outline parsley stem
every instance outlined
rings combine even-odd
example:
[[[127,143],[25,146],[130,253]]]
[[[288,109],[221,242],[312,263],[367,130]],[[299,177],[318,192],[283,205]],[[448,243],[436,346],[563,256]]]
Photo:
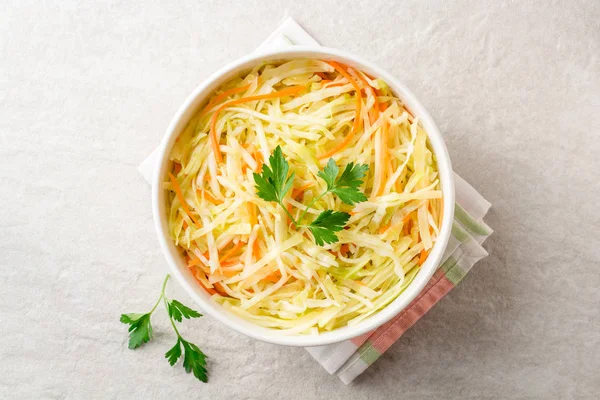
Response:
[[[308,205],[300,216],[298,220],[301,221],[304,217],[309,209],[319,200],[325,196],[330,191],[326,191],[312,200],[309,205]]]
[[[278,204],[281,206],[287,215],[289,217],[296,227],[298,227],[298,223],[293,217],[286,207],[280,202]]]
[[[182,338],[179,332],[173,319],[170,314],[169,315],[169,319],[179,339],[183,339]],[[169,307],[166,296],[163,296],[164,304],[167,311],[169,313]]]
[[[157,307],[160,302],[164,297],[166,285],[170,277],[170,274],[167,274],[163,282],[161,290],[161,293],[156,303],[153,307],[150,312],[151,315]]]

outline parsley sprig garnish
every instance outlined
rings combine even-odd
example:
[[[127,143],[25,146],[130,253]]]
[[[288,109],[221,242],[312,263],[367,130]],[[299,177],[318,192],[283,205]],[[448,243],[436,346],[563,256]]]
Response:
[[[170,275],[167,274],[163,283],[160,296],[151,310],[147,314],[137,313],[122,314],[119,321],[125,324],[129,324],[129,349],[135,349],[148,342],[152,339],[153,333],[151,322],[151,316],[161,302],[162,301],[168,313],[171,324],[177,336],[177,342],[165,355],[170,365],[173,366],[181,356],[183,347],[183,366],[188,373],[193,372],[194,376],[203,382],[207,382],[206,356],[196,345],[184,339],[181,335],[174,321],[182,322],[184,318],[188,319],[201,317],[201,314],[178,301],[167,297],[165,291]]]
[[[263,165],[261,173],[254,173],[255,186],[259,197],[267,201],[273,201],[280,205],[297,228],[304,227],[308,228],[313,235],[316,244],[321,246],[326,243],[330,244],[339,241],[336,233],[343,229],[350,217],[348,213],[339,211],[327,210],[320,213],[317,218],[308,225],[304,225],[300,223],[304,218],[308,210],[318,201],[328,194],[335,194],[344,204],[353,205],[368,199],[359,188],[368,169],[368,165],[348,163],[338,179],[339,168],[333,159],[329,159],[325,168],[317,174],[327,183],[327,190],[313,199],[297,220],[291,214],[283,204],[283,200],[293,185],[295,175],[293,171],[288,177],[289,165],[278,145],[273,154],[269,157],[268,164]]]

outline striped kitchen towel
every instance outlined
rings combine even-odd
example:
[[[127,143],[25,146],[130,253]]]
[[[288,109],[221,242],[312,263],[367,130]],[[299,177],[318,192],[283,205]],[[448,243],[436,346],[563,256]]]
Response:
[[[374,331],[348,341],[324,346],[307,348],[308,352],[331,374],[337,374],[342,381],[347,384],[369,367],[373,363],[396,341],[455,286],[468,272],[476,262],[488,255],[480,245],[493,231],[483,222],[483,218],[491,206],[478,192],[459,176],[455,174],[455,183],[456,201],[452,234],[441,264],[438,270],[423,290],[411,304],[393,319]],[[291,45],[319,45],[293,18],[287,18],[255,51],[262,51]],[[146,180],[150,182],[155,162],[155,151],[139,165],[139,171]]]
[[[493,230],[482,221],[491,204],[465,181],[455,174],[456,195],[455,216],[451,238],[444,255],[442,264],[423,290],[408,307],[391,320],[374,331],[348,341],[325,346],[307,348],[308,352],[331,374],[336,374],[346,385],[363,372],[372,364],[395,342],[453,288],[470,270],[476,262],[489,254],[480,246]]]

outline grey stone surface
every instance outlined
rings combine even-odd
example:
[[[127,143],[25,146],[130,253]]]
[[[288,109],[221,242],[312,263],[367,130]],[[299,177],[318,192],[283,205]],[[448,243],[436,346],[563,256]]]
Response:
[[[600,133],[600,4],[596,1],[479,2],[435,3],[414,1],[306,2],[184,1],[171,4],[135,1],[94,4],[79,2],[7,1],[0,4],[0,380],[0,398],[98,399],[155,398],[256,399],[289,398],[317,399],[470,398],[476,399],[565,398],[597,398],[600,388],[600,221],[598,212]],[[212,71],[256,47],[288,13],[322,43],[363,55],[397,75],[424,101],[445,134],[456,170],[494,203],[487,222],[496,230],[485,246],[491,254],[465,280],[352,385],[346,386],[322,370],[303,349],[279,347],[250,340],[208,318],[184,324],[183,331],[210,355],[210,384],[202,385],[161,358],[173,341],[163,314],[155,318],[156,340],[139,351],[127,350],[125,327],[117,322],[120,312],[145,310],[154,300],[166,269],[152,226],[149,188],[135,168],[157,144],[175,111],[191,90]],[[170,290],[180,300],[191,301],[175,283]]]

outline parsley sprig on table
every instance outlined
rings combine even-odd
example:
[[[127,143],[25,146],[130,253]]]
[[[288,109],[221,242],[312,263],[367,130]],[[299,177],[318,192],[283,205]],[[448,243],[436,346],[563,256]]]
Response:
[[[292,187],[295,175],[293,171],[288,177],[289,165],[278,145],[274,152],[269,158],[268,164],[263,165],[261,173],[254,173],[255,186],[259,197],[267,201],[274,201],[282,207],[296,227],[307,227],[312,233],[316,244],[321,246],[326,243],[330,244],[339,241],[336,233],[343,229],[350,217],[348,213],[339,211],[327,210],[320,213],[317,218],[308,225],[304,225],[300,223],[314,204],[329,193],[335,194],[344,204],[353,205],[368,199],[359,188],[368,169],[368,165],[348,163],[338,179],[339,168],[333,159],[329,159],[325,168],[317,174],[327,183],[327,190],[313,199],[297,220],[291,214],[283,204],[284,197]]]
[[[188,319],[201,317],[201,314],[178,301],[167,297],[165,291],[170,275],[167,274],[163,283],[160,296],[151,310],[147,314],[137,313],[122,314],[119,321],[125,324],[129,324],[129,349],[135,349],[146,343],[152,339],[153,333],[151,322],[151,316],[162,300],[168,313],[171,324],[177,336],[177,342],[165,355],[170,365],[173,366],[181,356],[183,346],[183,366],[188,373],[193,372],[194,376],[203,382],[207,382],[206,356],[196,345],[184,339],[181,335],[174,321],[182,322],[184,318]]]

